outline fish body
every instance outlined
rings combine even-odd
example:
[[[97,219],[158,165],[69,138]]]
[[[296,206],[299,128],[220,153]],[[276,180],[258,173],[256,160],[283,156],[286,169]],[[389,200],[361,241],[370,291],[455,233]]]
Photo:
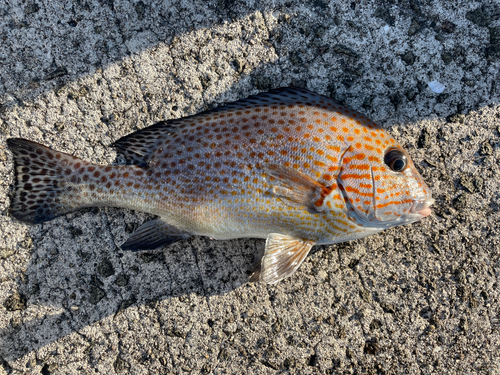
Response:
[[[197,115],[160,123],[123,137],[114,144],[123,155],[131,160],[132,165],[98,166],[23,139],[9,139],[8,144],[13,152],[16,166],[16,189],[11,206],[13,216],[25,222],[40,223],[82,207],[109,206],[128,208],[151,213],[160,217],[141,226],[121,248],[130,250],[153,249],[197,234],[218,239],[249,237],[267,239],[265,252],[253,280],[273,283],[293,274],[314,244],[331,244],[360,238],[393,226],[414,222],[430,214],[430,206],[433,202],[428,188],[405,151],[386,131],[364,116],[338,104],[328,98],[300,88],[283,88],[264,93]]]

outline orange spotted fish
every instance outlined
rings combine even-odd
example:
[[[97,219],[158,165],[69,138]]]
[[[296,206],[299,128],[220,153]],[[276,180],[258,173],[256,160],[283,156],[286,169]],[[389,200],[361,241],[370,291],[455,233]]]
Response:
[[[12,215],[23,222],[40,223],[83,207],[100,206],[122,207],[151,213],[161,217],[140,226],[121,247],[127,250],[152,250],[197,234],[218,239],[249,237],[267,239],[260,267],[252,276],[251,280],[274,283],[293,274],[303,261],[314,244],[331,244],[361,238],[393,226],[411,223],[429,215],[433,201],[428,188],[407,153],[386,131],[364,116],[340,105],[328,98],[300,88],[283,88],[254,96],[197,115],[156,124],[121,138],[114,145],[133,165],[99,166],[24,139],[8,139],[8,144],[14,155],[16,178],[16,187],[11,206]]]

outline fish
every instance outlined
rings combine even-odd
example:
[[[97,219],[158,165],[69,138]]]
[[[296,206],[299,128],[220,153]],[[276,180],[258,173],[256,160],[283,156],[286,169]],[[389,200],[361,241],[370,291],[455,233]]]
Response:
[[[15,186],[10,208],[11,215],[24,223],[37,224],[85,207],[110,206],[142,211],[159,216],[140,226],[121,246],[124,251],[154,250],[195,235],[220,240],[240,238],[261,238],[266,240],[264,252],[249,280],[273,284],[294,274],[314,245],[326,245],[359,239],[391,227],[412,223],[430,215],[434,200],[429,189],[404,148],[381,127],[363,115],[336,102],[328,97],[298,87],[285,87],[256,95],[192,116],[160,122],[120,138],[112,145],[129,163],[97,165],[22,138],[9,138],[7,143],[14,156]]]

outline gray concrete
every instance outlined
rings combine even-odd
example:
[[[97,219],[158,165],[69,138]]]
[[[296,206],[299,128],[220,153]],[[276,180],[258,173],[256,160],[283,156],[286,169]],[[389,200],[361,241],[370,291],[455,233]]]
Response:
[[[151,1],[97,0],[68,1],[58,0],[0,1],[0,374],[43,373],[265,373],[425,373],[500,374],[500,216],[499,212],[500,52],[500,9],[497,1],[402,0],[398,1],[282,1],[176,0],[154,5]],[[149,218],[145,214],[110,208],[84,210],[41,225],[27,226],[8,216],[9,194],[13,178],[12,159],[4,141],[10,137],[24,137],[97,163],[113,163],[116,154],[108,145],[122,136],[163,119],[179,118],[271,88],[293,84],[329,95],[376,120],[404,144],[438,200],[433,215],[419,223],[389,230],[363,240],[317,249],[293,277],[273,286],[245,283],[255,255],[265,246],[262,240],[215,241],[198,237],[156,252],[132,253],[118,249],[133,229]],[[442,94],[433,93],[426,85],[434,79],[447,86]]]

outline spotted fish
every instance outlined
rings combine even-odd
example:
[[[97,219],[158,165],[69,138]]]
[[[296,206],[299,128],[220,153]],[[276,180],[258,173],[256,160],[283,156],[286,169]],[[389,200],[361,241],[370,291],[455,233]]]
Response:
[[[10,211],[15,218],[28,223],[40,223],[83,207],[104,206],[122,207],[152,213],[160,217],[141,225],[121,247],[126,250],[152,250],[197,234],[220,240],[247,237],[266,239],[265,252],[251,280],[275,283],[293,274],[314,245],[336,243],[361,238],[393,226],[411,223],[429,215],[433,201],[428,188],[405,150],[386,131],[364,116],[333,101],[329,98],[300,88],[283,88],[254,96],[193,116],[158,123],[119,139],[114,145],[131,162],[126,165],[100,166],[23,139],[7,139],[14,156],[16,184]]]

